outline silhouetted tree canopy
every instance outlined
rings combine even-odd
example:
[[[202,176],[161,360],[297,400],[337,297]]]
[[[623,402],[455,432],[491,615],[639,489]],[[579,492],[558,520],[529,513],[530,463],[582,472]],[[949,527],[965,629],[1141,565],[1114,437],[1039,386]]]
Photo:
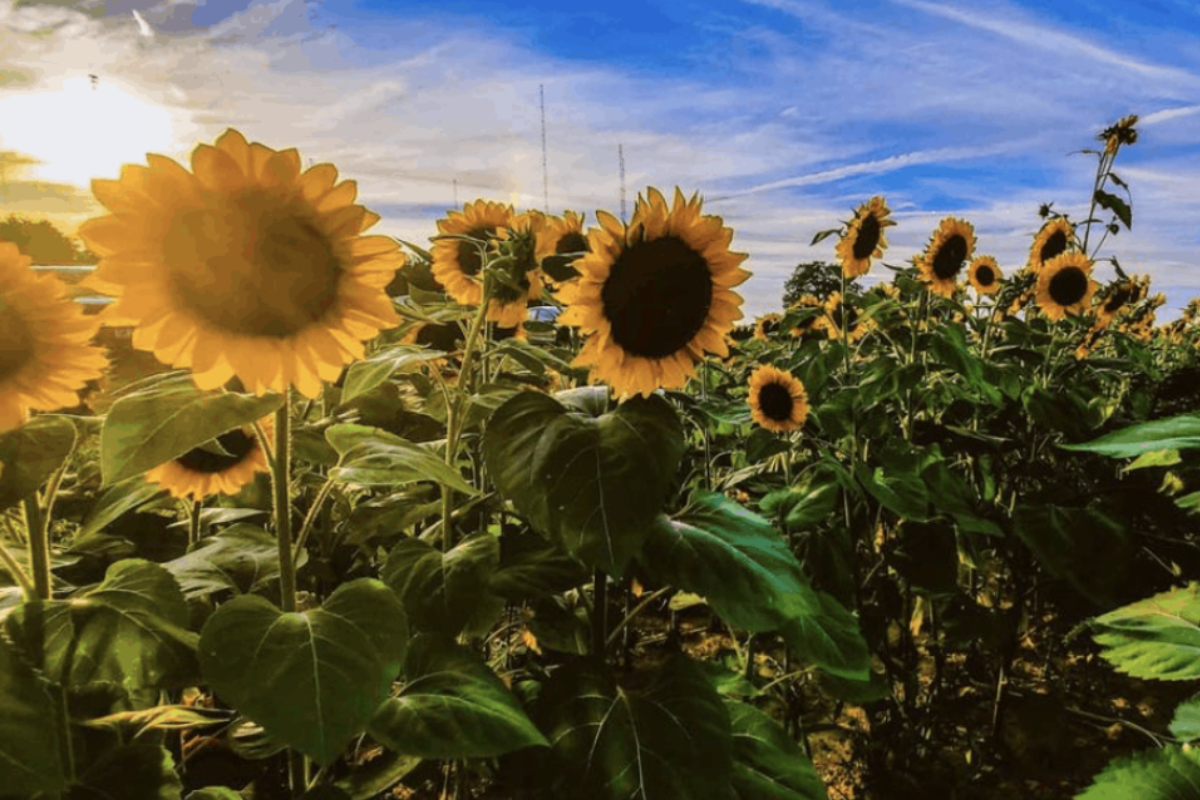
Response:
[[[97,264],[99,257],[63,233],[48,220],[31,220],[21,215],[12,214],[0,221],[0,240],[14,243],[22,253],[30,257],[35,265]]]
[[[785,283],[782,303],[785,310],[795,303],[804,295],[812,295],[821,300],[825,300],[833,293],[841,290],[841,269],[839,265],[820,261],[800,263],[795,267],[792,274]],[[855,291],[859,290],[855,284],[848,284],[848,293],[853,285]]]

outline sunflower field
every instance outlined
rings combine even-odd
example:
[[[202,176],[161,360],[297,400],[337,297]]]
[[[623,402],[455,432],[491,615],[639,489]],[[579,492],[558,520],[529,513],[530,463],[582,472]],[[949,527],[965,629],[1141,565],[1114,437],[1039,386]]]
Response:
[[[1076,221],[1043,205],[1025,265],[999,265],[966,219],[942,219],[921,254],[886,264],[891,213],[883,197],[869,198],[841,227],[814,235],[830,245],[838,290],[747,321],[738,289],[750,276],[722,218],[703,213],[701,198],[647,188],[626,224],[607,212],[554,216],[479,199],[437,221],[430,249],[366,231],[379,221],[329,163],[303,169],[296,149],[274,150],[231,130],[194,150],[189,168],[157,154],[92,187],[107,212],[79,232],[100,263],[82,285],[114,300],[98,317],[85,315],[58,277],[37,274],[14,244],[0,242],[0,798],[170,800],[430,798],[668,800],[1200,797],[1200,557],[1200,301],[1173,324],[1155,324],[1164,297],[1102,250],[1132,223],[1132,194],[1112,165],[1137,138],[1134,116],[1103,131],[1088,218]],[[126,346],[101,344],[100,327],[133,329]],[[562,309],[554,323],[530,315],[536,305]]]

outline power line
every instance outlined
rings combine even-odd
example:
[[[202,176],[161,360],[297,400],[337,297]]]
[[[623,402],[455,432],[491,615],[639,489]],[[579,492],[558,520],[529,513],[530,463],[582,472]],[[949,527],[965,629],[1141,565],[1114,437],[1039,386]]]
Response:
[[[539,84],[539,89],[541,104],[541,126],[542,148],[543,176],[544,206],[545,213],[548,214],[548,180],[547,163],[546,130],[544,92],[543,85]]]

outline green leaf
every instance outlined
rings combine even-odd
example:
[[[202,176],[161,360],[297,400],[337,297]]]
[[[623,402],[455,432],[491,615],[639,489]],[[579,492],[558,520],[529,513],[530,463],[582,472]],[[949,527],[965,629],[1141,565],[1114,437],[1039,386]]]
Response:
[[[412,640],[404,671],[407,682],[397,697],[386,699],[372,717],[369,730],[373,738],[397,753],[435,759],[493,758],[525,747],[550,745],[547,740],[527,716],[513,695],[485,663],[471,651],[442,637],[422,634]]]
[[[1188,680],[1200,678],[1200,583],[1193,582],[1184,588],[1173,589],[1104,614],[1093,621],[1093,637],[1104,649],[1102,654],[1119,671],[1134,677],[1164,680]]]
[[[100,461],[104,487],[144,474],[155,467],[179,456],[220,435],[254,422],[278,409],[284,402],[283,395],[271,394],[260,397],[232,393],[208,395],[186,384],[178,384],[168,390],[135,395],[117,400],[109,410],[101,434]]]
[[[163,747],[146,744],[125,744],[106,750],[84,773],[65,795],[65,800],[108,800],[117,796],[124,800],[180,800],[182,793],[182,782],[176,773],[171,753]]]
[[[158,564],[139,559],[127,559],[111,565],[103,582],[64,601],[37,601],[23,604],[6,618],[7,634],[38,663],[44,664],[47,677],[60,684],[75,687],[98,681],[112,682],[132,691],[145,688],[181,688],[197,677],[195,634],[187,630],[189,613],[186,601],[170,572]]]
[[[487,593],[488,577],[498,560],[499,547],[495,538],[488,533],[467,538],[445,553],[416,538],[404,538],[391,551],[381,571],[381,578],[403,602],[409,623],[415,629],[453,636],[461,632]]]
[[[329,470],[330,477],[341,481],[367,486],[395,486],[422,481],[434,481],[468,495],[477,495],[478,491],[463,479],[458,470],[449,466],[435,451],[401,438],[381,429],[353,424],[338,424],[326,429],[326,437],[341,456],[341,466]]]
[[[148,483],[142,476],[135,476],[110,487],[89,511],[81,527],[74,535],[73,541],[76,543],[102,531],[117,519],[132,510],[138,508],[165,491],[160,485]]]
[[[0,511],[12,507],[38,490],[48,477],[59,468],[76,441],[76,429],[69,419],[55,415],[41,415],[33,418],[21,427],[0,436]]]
[[[405,756],[385,751],[382,755],[374,759],[365,765],[356,767],[349,775],[335,781],[335,785],[345,790],[353,800],[373,800],[391,788],[425,761],[421,757]]]
[[[1165,419],[1136,424],[1098,438],[1090,442],[1072,445],[1059,445],[1061,449],[1096,453],[1114,458],[1125,458],[1139,456],[1145,453],[1171,449],[1182,450],[1200,447],[1200,414],[1186,414]]]
[[[782,518],[788,529],[807,530],[827,521],[836,509],[839,493],[837,477],[827,465],[822,464],[806,472],[795,488],[774,491],[765,496],[760,504],[760,509],[763,513]]]
[[[729,712],[733,735],[733,786],[740,800],[827,800],[826,790],[811,761],[785,731],[766,714],[754,707],[727,699],[725,703]]]
[[[331,764],[354,737],[363,731],[378,705],[387,697],[408,644],[408,628],[403,606],[394,593],[378,580],[361,578],[339,586],[320,609],[285,614],[261,596],[242,595],[221,606],[206,622],[200,638],[200,665],[205,682],[226,702],[261,725],[274,738],[302,752],[324,766]]]
[[[1123,469],[1127,472],[1148,467],[1167,467],[1181,463],[1182,459],[1178,450],[1168,449],[1144,453]]]
[[[1131,229],[1131,208],[1125,201],[1118,197],[1102,190],[1096,190],[1094,194],[1094,199],[1099,206],[1114,213],[1124,224],[1127,229]]]
[[[1190,800],[1200,800],[1200,750],[1169,746],[1164,748],[1139,752],[1127,757],[1115,759],[1095,778],[1091,787],[1075,796],[1075,800]]]
[[[340,403],[345,404],[357,397],[366,394],[389,378],[394,372],[406,370],[423,362],[443,357],[445,355],[438,351],[430,351],[420,345],[395,345],[383,349],[367,358],[356,362],[348,368],[342,390]]]
[[[202,540],[197,548],[186,555],[163,564],[176,578],[185,596],[189,598],[223,590],[231,589],[240,594],[258,592],[280,577],[277,539],[259,526],[248,523],[238,523]]]
[[[189,793],[184,800],[244,800],[238,792],[226,787],[209,787]]]
[[[1177,739],[1184,741],[1190,741],[1200,739],[1200,693],[1182,702],[1176,707],[1173,719],[1169,727],[1171,734]]]
[[[656,581],[704,596],[725,622],[752,632],[780,632],[792,650],[833,674],[856,679],[868,678],[870,661],[868,650],[855,617],[833,598],[814,589],[786,543],[766,520],[718,493],[696,493],[687,507],[674,519],[661,515],[651,527],[639,561]]]
[[[686,656],[676,654],[650,676],[650,684],[639,691],[618,686],[606,667],[585,659],[558,670],[543,688],[537,702],[538,716],[565,768],[563,796],[602,800],[732,800],[736,797],[730,784],[732,769],[732,733],[727,708],[701,669]]]
[[[635,397],[606,413],[598,392],[563,392],[554,398],[533,391],[516,394],[495,411],[482,439],[486,468],[503,497],[508,498],[534,529],[586,564],[619,576],[639,548],[654,518],[661,509],[672,484],[685,446],[683,429],[670,404],[659,396]]]
[[[514,602],[532,600],[579,586],[592,576],[580,563],[549,542],[532,532],[506,532],[500,539],[500,559],[498,568],[492,571],[489,577],[489,587],[492,592]]]
[[[31,796],[40,792],[59,793],[68,782],[60,756],[60,731],[56,721],[58,704],[52,696],[49,684],[35,673],[17,654],[12,646],[0,636],[0,773],[5,792]]]
[[[1084,596],[1101,606],[1111,606],[1116,588],[1121,585],[1134,547],[1121,523],[1096,508],[1068,508],[1048,505],[1021,505],[1013,516],[1013,528],[1018,537],[1029,547],[1042,565],[1055,577],[1066,581]]]

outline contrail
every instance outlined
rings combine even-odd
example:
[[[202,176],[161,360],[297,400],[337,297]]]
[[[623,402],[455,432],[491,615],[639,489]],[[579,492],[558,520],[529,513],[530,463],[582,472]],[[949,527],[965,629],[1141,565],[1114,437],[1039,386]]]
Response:
[[[148,24],[135,8],[132,13],[138,25],[140,33],[144,38],[154,38],[154,32]]]

